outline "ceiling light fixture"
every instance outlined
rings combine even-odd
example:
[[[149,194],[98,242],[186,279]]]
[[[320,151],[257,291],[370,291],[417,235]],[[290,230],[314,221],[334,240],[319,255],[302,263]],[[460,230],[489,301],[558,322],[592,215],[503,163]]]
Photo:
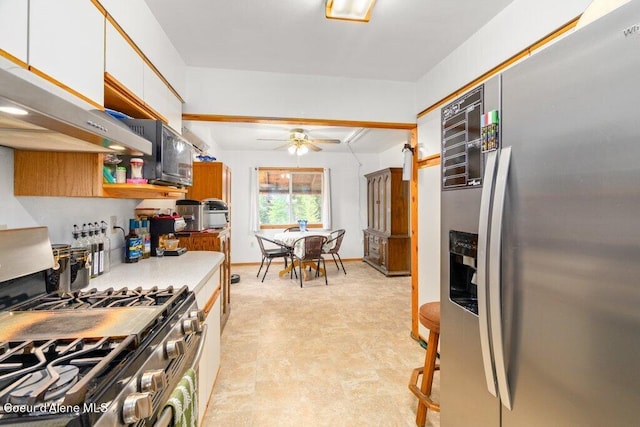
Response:
[[[291,145],[289,145],[287,149],[289,153],[289,154],[293,155],[295,154],[299,156],[306,154],[309,150],[305,143],[300,141],[296,141],[291,143]]]
[[[10,106],[0,106],[0,112],[3,112],[8,114],[17,115],[27,115],[28,113],[29,112],[21,108]]]
[[[335,19],[352,21],[367,22],[369,21],[375,0],[326,0],[325,14],[327,19]]]

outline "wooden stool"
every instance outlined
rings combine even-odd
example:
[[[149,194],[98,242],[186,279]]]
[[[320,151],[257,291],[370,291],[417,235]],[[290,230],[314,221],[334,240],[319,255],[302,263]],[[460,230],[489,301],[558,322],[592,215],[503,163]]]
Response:
[[[422,305],[419,309],[419,319],[421,324],[430,330],[429,334],[425,359],[424,366],[413,370],[409,385],[409,389],[415,394],[419,401],[417,410],[416,423],[420,427],[425,426],[428,408],[440,413],[440,405],[430,398],[432,387],[432,383],[435,370],[441,369],[436,363],[440,329],[440,302],[430,302]],[[418,378],[422,374],[421,388],[418,388]]]

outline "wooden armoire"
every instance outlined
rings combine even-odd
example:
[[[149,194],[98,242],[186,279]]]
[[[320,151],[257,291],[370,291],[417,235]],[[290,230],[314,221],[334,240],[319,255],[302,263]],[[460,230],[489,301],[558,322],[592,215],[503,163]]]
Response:
[[[367,228],[364,232],[364,261],[388,276],[403,275],[410,275],[411,262],[409,224],[409,181],[402,181],[402,168],[387,168],[365,175],[367,182],[367,203],[368,215]]]

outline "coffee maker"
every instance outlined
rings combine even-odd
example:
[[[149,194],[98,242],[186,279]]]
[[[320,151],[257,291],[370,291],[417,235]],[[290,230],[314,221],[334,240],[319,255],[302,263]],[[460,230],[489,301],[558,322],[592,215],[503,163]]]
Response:
[[[185,220],[181,216],[163,215],[159,215],[151,217],[150,222],[151,248],[151,256],[157,256],[157,248],[159,247],[164,249],[164,255],[169,256],[177,256],[187,252],[187,249],[183,247],[172,247],[167,243],[171,241],[170,236],[174,233],[184,230],[186,226]]]

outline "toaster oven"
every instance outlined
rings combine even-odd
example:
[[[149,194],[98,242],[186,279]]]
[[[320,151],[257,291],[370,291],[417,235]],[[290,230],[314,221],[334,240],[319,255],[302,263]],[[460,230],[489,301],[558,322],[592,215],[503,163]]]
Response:
[[[205,218],[204,203],[196,200],[183,199],[185,200],[176,200],[176,213],[184,219],[186,223],[185,231],[200,231],[208,228],[205,223]]]
[[[211,198],[203,200],[204,208],[204,215],[205,219],[204,224],[206,228],[222,228],[226,227],[229,221],[229,214],[228,205],[222,200],[215,198]]]

